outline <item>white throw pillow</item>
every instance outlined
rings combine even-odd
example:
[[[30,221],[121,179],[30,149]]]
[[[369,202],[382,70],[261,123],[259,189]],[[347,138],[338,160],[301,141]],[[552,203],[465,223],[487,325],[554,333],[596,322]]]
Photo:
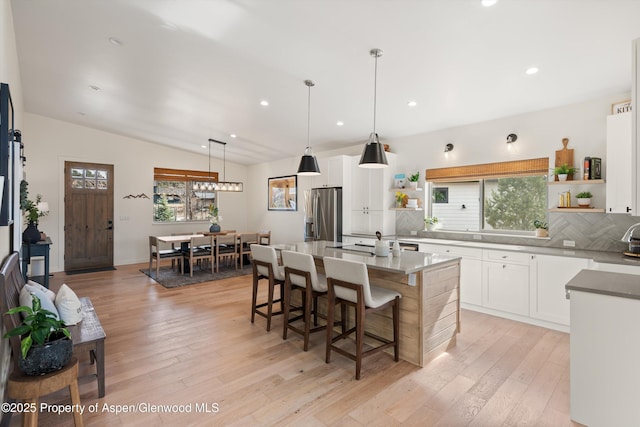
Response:
[[[22,289],[19,298],[19,302],[21,306],[26,306],[32,308],[32,295],[36,296],[40,300],[42,308],[51,312],[55,315],[56,319],[60,319],[60,317],[57,309],[53,302],[49,299],[45,293],[38,289],[33,289],[29,290],[26,284]],[[23,311],[22,316],[25,317],[25,313]]]
[[[29,280],[25,286],[27,286],[30,291],[34,289],[38,289],[41,291],[53,302],[55,301],[56,293],[51,290],[40,284],[36,282]]]
[[[61,319],[65,325],[74,325],[83,320],[82,313],[81,302],[71,288],[64,284],[63,284],[58,291],[55,299],[55,303]]]

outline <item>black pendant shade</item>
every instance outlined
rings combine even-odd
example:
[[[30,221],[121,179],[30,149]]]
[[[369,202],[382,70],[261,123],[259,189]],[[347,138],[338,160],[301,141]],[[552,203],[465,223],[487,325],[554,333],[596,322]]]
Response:
[[[385,154],[383,145],[380,143],[378,135],[376,132],[376,112],[377,90],[377,60],[383,53],[381,49],[372,49],[369,54],[375,58],[374,89],[373,127],[373,132],[370,134],[369,139],[363,150],[359,164],[359,167],[366,168],[383,168],[388,166],[388,162]]]
[[[307,149],[304,154],[301,158],[298,169],[297,174],[305,176],[313,176],[320,175],[320,169],[316,157],[311,154],[311,150]]]
[[[359,164],[360,167],[367,168],[385,168],[388,164],[383,145],[379,141],[378,135],[375,133],[370,134],[369,142],[365,146],[363,150]]]
[[[307,176],[316,176],[321,174],[319,166],[316,158],[312,152],[310,140],[310,117],[311,95],[311,89],[314,85],[313,81],[309,80],[303,81],[308,88],[308,121],[307,144],[304,154],[301,159],[297,173],[298,175]]]

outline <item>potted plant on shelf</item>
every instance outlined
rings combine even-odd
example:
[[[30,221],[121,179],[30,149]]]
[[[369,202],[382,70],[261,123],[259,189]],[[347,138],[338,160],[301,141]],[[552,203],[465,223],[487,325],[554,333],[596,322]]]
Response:
[[[541,220],[535,220],[533,224],[536,230],[535,233],[536,237],[547,237],[548,235],[548,225],[545,221]]]
[[[573,167],[569,166],[566,163],[562,165],[554,168],[554,173],[557,177],[559,181],[566,181],[571,174],[571,176],[575,173],[576,169]]]
[[[439,228],[441,226],[437,217],[433,216],[434,217],[426,217],[424,220],[426,229],[429,231],[433,231]]]
[[[408,179],[410,184],[411,189],[417,189],[419,178],[419,172],[415,172],[417,173],[410,175]]]
[[[578,203],[579,207],[584,207],[586,208],[590,206],[592,195],[592,193],[588,191],[584,191],[577,194],[576,196]]]
[[[398,208],[402,208],[407,205],[406,204],[408,199],[407,193],[406,195],[404,192],[398,191],[395,193],[396,203],[396,207]]]
[[[32,294],[32,307],[18,306],[8,311],[5,315],[13,315],[22,312],[26,313],[21,325],[5,333],[4,338],[21,336],[19,367],[28,375],[40,375],[62,369],[70,359],[73,351],[72,346],[71,335],[54,313],[43,308],[40,299]]]

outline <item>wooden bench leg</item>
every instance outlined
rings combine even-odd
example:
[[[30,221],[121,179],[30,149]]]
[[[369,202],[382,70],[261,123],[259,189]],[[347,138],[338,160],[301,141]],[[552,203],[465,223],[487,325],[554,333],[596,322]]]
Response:
[[[103,398],[105,395],[105,373],[104,346],[104,340],[100,340],[96,342],[96,350],[95,354],[96,364],[97,379],[98,385],[98,397]]]

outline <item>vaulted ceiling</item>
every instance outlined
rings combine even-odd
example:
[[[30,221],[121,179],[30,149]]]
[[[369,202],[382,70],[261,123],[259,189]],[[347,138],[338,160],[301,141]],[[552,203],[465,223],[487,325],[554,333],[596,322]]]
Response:
[[[302,154],[307,141],[308,89],[303,80],[312,79],[310,138],[315,152],[365,142],[373,128],[374,104],[374,59],[368,52],[375,47],[385,52],[378,60],[376,131],[385,140],[563,105],[631,90],[631,40],[640,37],[640,0],[501,0],[491,7],[482,7],[480,0],[121,0],[11,0],[26,111],[206,155],[207,138],[227,141],[227,161],[251,164]],[[535,66],[540,72],[529,76],[524,71]],[[211,155],[222,157],[219,147]]]

